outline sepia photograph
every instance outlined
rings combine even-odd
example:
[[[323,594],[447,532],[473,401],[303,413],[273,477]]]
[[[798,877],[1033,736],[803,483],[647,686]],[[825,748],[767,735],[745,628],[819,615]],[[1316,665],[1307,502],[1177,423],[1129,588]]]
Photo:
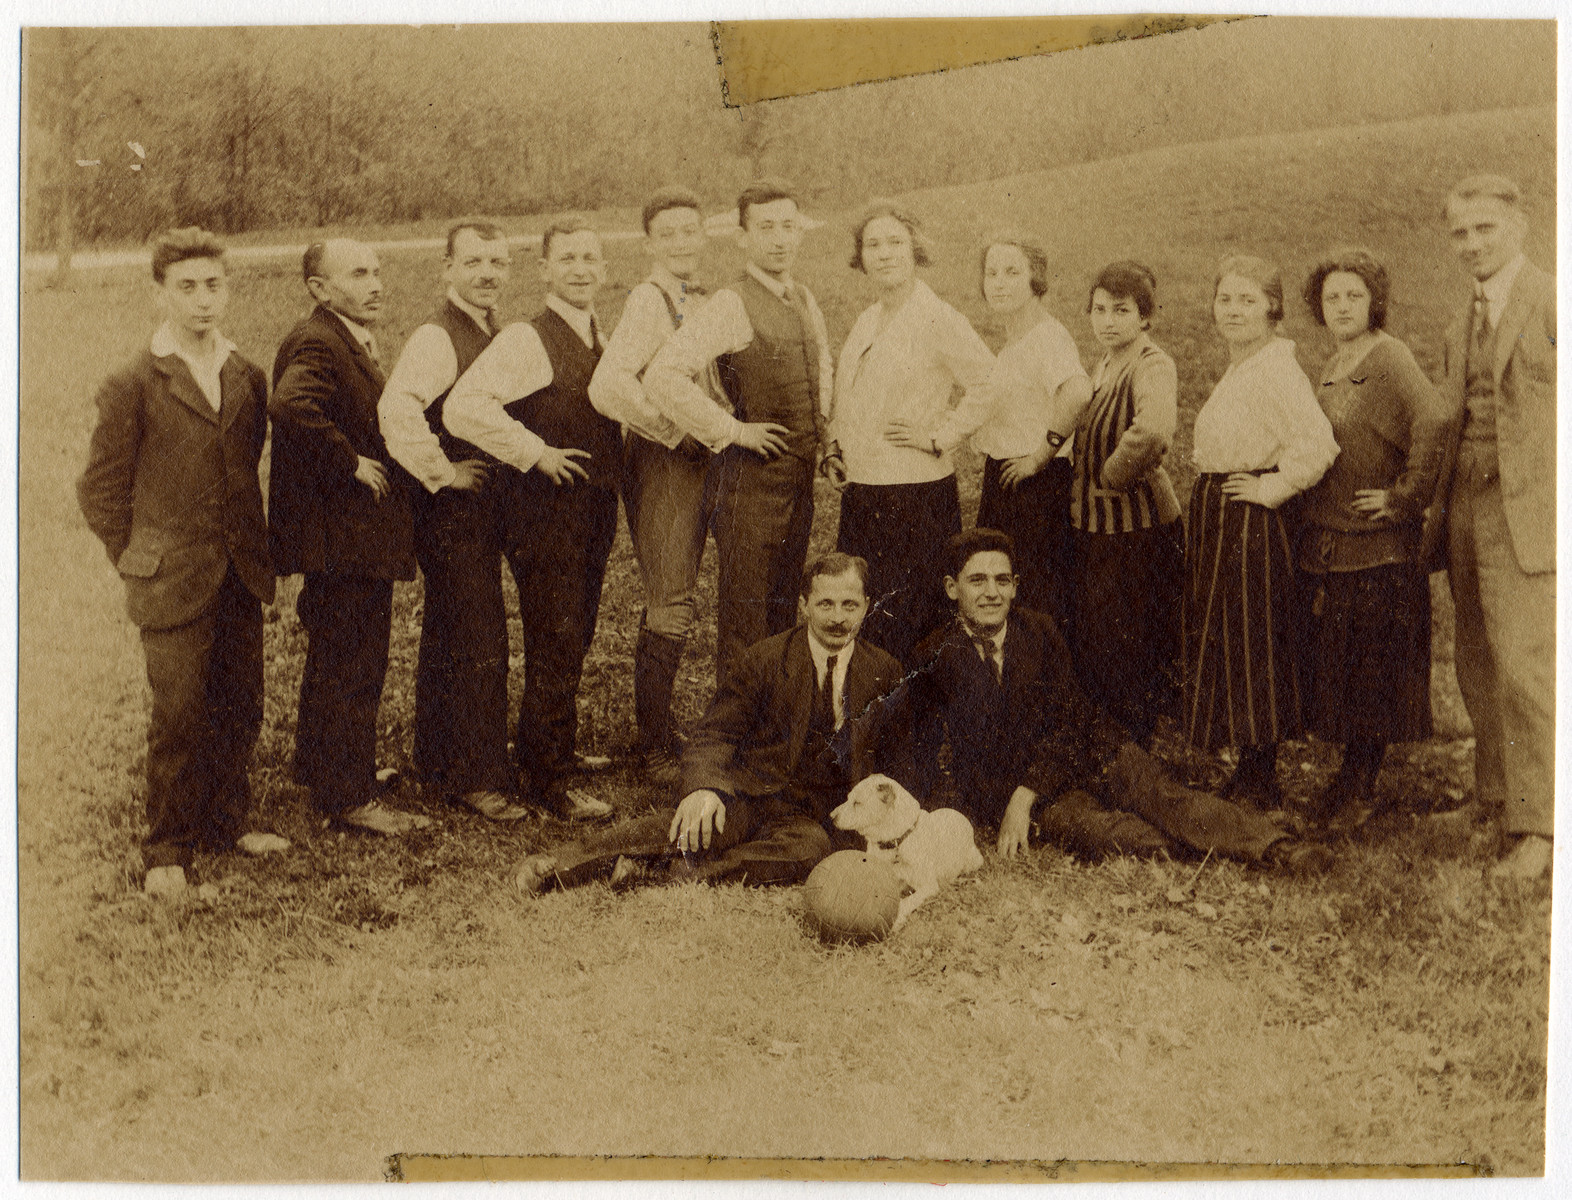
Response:
[[[1538,1177],[1546,1174],[1556,745],[1557,363],[1557,25],[1555,20],[1115,15],[1088,17],[311,25],[34,25],[21,29],[17,669],[18,1140],[23,1181],[163,1183],[829,1179],[916,1182]]]

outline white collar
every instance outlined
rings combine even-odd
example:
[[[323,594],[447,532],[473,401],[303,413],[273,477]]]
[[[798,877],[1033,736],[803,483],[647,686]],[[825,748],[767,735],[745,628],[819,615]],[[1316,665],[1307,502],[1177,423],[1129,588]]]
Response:
[[[649,281],[680,302],[693,295],[702,294],[705,290],[697,279],[691,280],[684,280],[678,277],[663,264],[657,263],[652,268]]]
[[[807,641],[816,670],[816,676],[822,673],[826,668],[828,660],[832,653],[837,656],[837,676],[844,678],[845,670],[857,643],[855,637],[839,650],[833,652],[821,644],[810,629],[807,629]]]
[[[1008,617],[1003,624],[993,635],[985,635],[974,632],[964,618],[959,619],[963,630],[974,645],[979,640],[991,641],[996,650],[1002,655],[1005,640],[1008,630]]]
[[[457,308],[472,318],[479,327],[489,335],[493,330],[487,319],[496,320],[499,326],[500,322],[494,309],[489,312],[462,299],[453,287],[449,286],[447,293],[447,299]]]
[[[176,339],[167,320],[155,330],[150,342],[150,352],[156,357],[177,356],[190,365],[201,362],[189,355]],[[215,372],[220,369],[230,353],[238,348],[215,328],[212,333],[214,352],[210,361]]]
[[[750,261],[746,267],[748,274],[761,283],[775,295],[784,300],[794,282],[788,275],[781,278],[777,278],[764,271]]]
[[[374,345],[374,337],[371,330],[329,306],[328,310],[343,323],[355,339],[370,353]]]
[[[1501,309],[1506,303],[1512,287],[1519,272],[1526,262],[1526,255],[1519,253],[1485,281],[1476,281],[1476,295],[1482,294],[1491,306],[1493,320],[1497,320]]]
[[[548,293],[545,302],[546,306],[563,318],[587,346],[593,346],[593,324],[595,320],[593,309],[580,309],[553,293]]]

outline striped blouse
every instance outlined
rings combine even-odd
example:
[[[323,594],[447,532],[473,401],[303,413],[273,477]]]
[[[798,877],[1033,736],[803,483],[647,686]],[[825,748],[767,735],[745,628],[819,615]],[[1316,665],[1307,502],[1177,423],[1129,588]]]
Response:
[[[1093,374],[1094,394],[1076,430],[1073,449],[1074,473],[1071,495],[1071,527],[1093,533],[1127,533],[1169,523],[1179,515],[1179,504],[1162,462],[1177,426],[1177,372],[1173,360],[1144,335],[1115,359],[1106,355]]]

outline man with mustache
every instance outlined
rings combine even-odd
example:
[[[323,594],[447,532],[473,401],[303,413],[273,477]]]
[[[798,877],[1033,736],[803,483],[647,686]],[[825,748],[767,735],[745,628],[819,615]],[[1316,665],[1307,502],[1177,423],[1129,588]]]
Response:
[[[488,345],[499,328],[496,306],[512,267],[507,239],[501,228],[484,222],[461,222],[448,230],[445,263],[446,298],[411,335],[380,397],[377,416],[390,455],[409,475],[407,491],[413,497],[415,552],[424,581],[423,615],[416,682],[413,760],[424,781],[489,819],[509,822],[528,812],[506,798],[511,785],[507,753],[507,681],[508,643],[495,498],[481,452],[449,434],[442,423],[443,406],[454,384]]]
[[[802,575],[799,604],[802,625],[751,646],[722,680],[711,705],[685,748],[682,766],[682,800],[676,809],[640,818],[597,839],[525,858],[514,881],[525,894],[551,886],[573,886],[610,873],[614,885],[651,876],[651,866],[663,866],[666,878],[738,879],[752,885],[800,882],[832,848],[830,814],[862,777],[893,768],[900,741],[878,723],[876,701],[899,683],[902,669],[890,655],[856,638],[868,606],[864,560],[834,552],[808,563]]]

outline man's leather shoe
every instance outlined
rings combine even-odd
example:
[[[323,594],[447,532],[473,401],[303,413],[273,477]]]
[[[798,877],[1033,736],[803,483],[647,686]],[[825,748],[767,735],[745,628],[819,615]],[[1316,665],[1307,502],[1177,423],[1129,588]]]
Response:
[[[387,808],[374,801],[338,813],[335,818],[340,824],[388,836],[400,836],[415,830],[428,828],[433,822],[426,816]]]
[[[503,794],[494,790],[478,790],[463,794],[460,798],[460,802],[488,819],[501,822],[517,821],[528,815],[528,809],[509,802]]]
[[[541,799],[541,807],[551,815],[562,821],[578,822],[598,820],[611,816],[615,810],[610,804],[596,797],[585,789],[556,786],[544,793]]]
[[[556,873],[557,861],[553,856],[542,854],[533,854],[526,857],[517,868],[514,878],[514,886],[523,895],[534,895],[543,890],[547,882]]]

